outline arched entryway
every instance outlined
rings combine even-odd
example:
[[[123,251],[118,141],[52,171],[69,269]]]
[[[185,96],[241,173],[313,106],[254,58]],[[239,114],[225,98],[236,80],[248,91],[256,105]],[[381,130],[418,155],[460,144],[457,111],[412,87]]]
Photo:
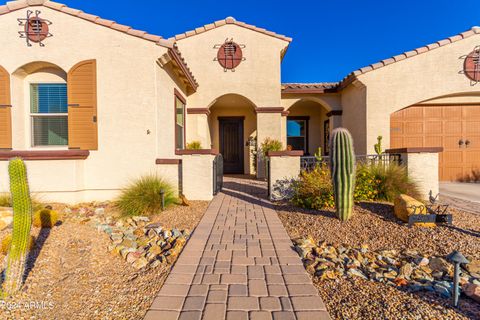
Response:
[[[304,99],[296,102],[287,110],[288,114],[286,117],[286,140],[288,148],[294,150],[303,150],[306,155],[314,155],[321,148],[323,156],[328,153],[328,141],[331,128],[329,116],[328,117],[329,110],[317,101]]]
[[[228,94],[220,97],[213,102],[210,107],[209,124],[212,148],[219,150],[224,158],[224,172],[227,174],[255,174],[255,167],[254,163],[255,159],[257,119],[255,111],[255,105],[248,99],[243,96],[236,94]]]
[[[444,103],[419,104],[411,106],[398,111],[391,115],[391,139],[390,144],[391,148],[436,147],[443,147],[444,151],[439,156],[439,177],[441,181],[465,181],[478,180],[480,176],[480,104],[462,103]]]

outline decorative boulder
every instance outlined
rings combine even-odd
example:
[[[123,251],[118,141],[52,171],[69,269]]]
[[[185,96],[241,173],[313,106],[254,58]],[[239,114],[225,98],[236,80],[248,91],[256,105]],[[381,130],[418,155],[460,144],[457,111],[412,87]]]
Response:
[[[395,199],[394,204],[394,212],[396,217],[405,222],[409,222],[409,217],[414,214],[422,214],[424,215],[429,213],[423,203],[405,194],[401,194]],[[415,226],[428,227],[434,227],[437,225],[434,223],[415,223]]]

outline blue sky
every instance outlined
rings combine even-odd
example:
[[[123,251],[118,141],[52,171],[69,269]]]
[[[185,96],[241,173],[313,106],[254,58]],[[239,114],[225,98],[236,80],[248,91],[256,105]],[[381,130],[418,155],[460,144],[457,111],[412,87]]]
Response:
[[[378,0],[312,1],[308,0],[286,1],[235,0],[167,1],[123,0],[110,1],[88,0],[58,0],[69,6],[155,34],[168,37],[232,15],[238,20],[289,36],[294,39],[283,62],[282,82],[311,82],[338,81],[353,70],[392,56],[439,40],[464,31],[475,25],[480,25],[480,3],[476,0],[408,0],[398,1]]]

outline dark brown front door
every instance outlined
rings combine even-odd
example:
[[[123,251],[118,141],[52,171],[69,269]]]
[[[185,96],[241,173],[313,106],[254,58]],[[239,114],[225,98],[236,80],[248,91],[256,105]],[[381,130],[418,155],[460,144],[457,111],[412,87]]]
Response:
[[[219,118],[219,122],[220,152],[223,156],[224,162],[224,173],[229,174],[244,174],[244,169],[243,124],[244,119],[237,117],[229,117],[227,118]]]

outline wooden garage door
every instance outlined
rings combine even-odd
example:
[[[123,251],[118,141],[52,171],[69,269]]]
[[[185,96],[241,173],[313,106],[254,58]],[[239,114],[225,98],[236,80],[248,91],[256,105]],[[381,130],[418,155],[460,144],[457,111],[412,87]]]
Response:
[[[391,148],[416,147],[443,147],[445,151],[440,154],[439,174],[442,181],[462,181],[480,178],[480,105],[450,105],[446,106],[412,106],[401,110],[391,115]]]

